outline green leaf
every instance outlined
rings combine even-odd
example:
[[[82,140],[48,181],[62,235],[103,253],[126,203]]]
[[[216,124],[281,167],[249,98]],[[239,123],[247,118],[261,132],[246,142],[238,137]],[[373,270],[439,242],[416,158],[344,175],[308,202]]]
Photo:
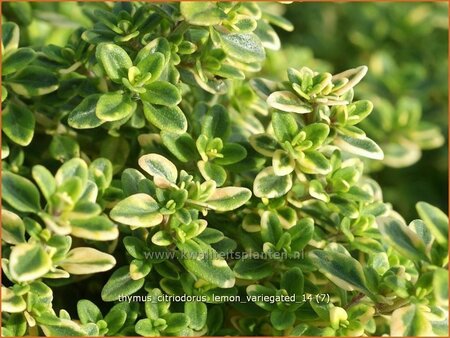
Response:
[[[230,187],[223,188],[217,188],[207,201],[208,207],[214,210],[219,211],[229,211],[234,210],[240,207],[246,203],[251,197],[251,192],[248,188]]]
[[[116,121],[127,118],[133,114],[137,106],[136,102],[132,101],[130,97],[119,92],[112,92],[110,93],[102,94],[97,102],[95,114],[96,114],[97,118],[103,121]]]
[[[260,40],[254,33],[246,33],[242,34],[234,33],[229,34],[220,34],[221,44],[222,42],[222,47],[227,54],[231,57],[245,63],[261,62],[265,60],[265,52]]]
[[[269,211],[265,211],[261,217],[261,237],[264,242],[272,243],[272,244],[276,245],[282,234],[282,230],[280,222],[275,212]]]
[[[208,139],[220,138],[224,140],[227,138],[230,133],[230,118],[228,113],[225,108],[221,105],[216,104],[210,108],[206,114],[203,118],[201,125],[201,134],[206,135]]]
[[[279,142],[292,141],[298,133],[298,126],[296,120],[294,116],[288,113],[278,112],[272,112],[272,125],[274,132],[275,136]]]
[[[261,133],[263,134],[250,135],[249,140],[249,142],[256,151],[261,154],[265,156],[272,157],[275,151],[277,150],[278,146],[278,141],[275,139],[270,135],[266,133]],[[280,136],[283,138],[282,134]]]
[[[117,226],[106,217],[102,216],[98,216],[94,217],[91,217],[87,219],[71,220],[71,224],[72,228],[71,234],[76,237],[99,241],[110,241],[115,239],[118,237],[119,233]]]
[[[269,95],[267,99],[267,104],[271,107],[282,111],[291,113],[304,114],[312,112],[312,108],[308,104],[304,102],[295,94],[289,91],[278,91]]]
[[[147,46],[140,50],[136,58],[135,62],[137,67],[142,74],[150,73],[151,77],[148,82],[152,82],[158,80],[161,74],[164,69],[165,59],[163,54],[158,52],[150,52],[150,47],[154,48],[149,44],[153,43],[151,41]]]
[[[190,239],[182,243],[177,243],[177,246],[181,253],[181,261],[188,271],[195,275],[197,277],[205,280],[221,288],[230,288],[234,286],[235,280],[234,274],[227,264],[227,262],[210,246],[200,241],[195,241]]]
[[[188,327],[189,323],[189,317],[186,315],[182,313],[172,313],[165,315],[164,318],[166,321],[167,328],[163,331],[166,333],[171,334],[176,334],[176,333],[181,331]]]
[[[182,15],[186,21],[193,25],[206,26],[210,26],[220,24],[222,20],[226,19],[227,15],[220,9],[218,8],[216,3],[200,2],[180,2],[180,10]]]
[[[274,152],[272,161],[274,172],[277,176],[284,176],[290,174],[293,170],[294,172],[295,164],[295,160],[286,152],[283,150],[279,149]]]
[[[104,286],[102,290],[101,295],[103,301],[109,302],[117,300],[121,297],[127,296],[132,294],[136,292],[141,289],[144,284],[145,280],[144,279],[136,280],[131,279],[128,266],[123,266],[114,272],[111,276],[108,281]]]
[[[69,251],[67,255],[59,264],[63,269],[72,274],[79,275],[84,274],[88,274],[106,271],[110,270],[116,263],[116,261],[114,257],[108,254],[102,252],[96,249],[91,248],[87,247],[79,247]]]
[[[410,304],[410,305],[397,309],[393,313],[390,322],[390,336],[428,336],[432,335],[432,326],[430,322],[425,313],[429,312],[428,308],[424,305],[420,304]]]
[[[299,222],[288,230],[288,232],[291,236],[291,250],[300,252],[307,245],[312,238],[314,233],[314,222],[312,218],[302,218]]]
[[[280,287],[285,290],[286,290],[289,296],[296,295],[296,301],[301,301],[303,297],[304,285],[304,277],[302,272],[299,268],[295,267],[285,272],[282,277],[280,284]]]
[[[113,175],[113,168],[111,163],[108,159],[104,158],[96,158],[89,166],[89,178],[96,183],[97,187],[102,190],[106,189],[111,183]]]
[[[425,202],[419,202],[415,205],[419,215],[433,235],[438,243],[443,247],[447,247],[448,243],[448,218],[442,211],[435,207]]]
[[[8,80],[8,82],[13,91],[18,94],[26,97],[41,96],[52,92],[56,90],[59,86],[58,82],[58,78],[48,69],[43,67],[37,66],[27,66],[21,71],[17,73],[13,77]]]
[[[85,161],[79,158],[74,158],[64,163],[56,172],[55,179],[58,186],[62,185],[65,181],[70,179],[76,177],[80,178],[82,187],[86,184],[88,177],[88,169]]]
[[[197,162],[197,166],[202,176],[207,180],[212,180],[216,182],[217,186],[221,186],[225,183],[227,176],[227,174],[225,170],[220,166],[209,161],[207,162],[201,160]]]
[[[360,263],[353,258],[345,254],[336,252],[319,250],[314,250],[310,252],[309,256],[316,268],[340,288],[349,291],[358,290],[369,295],[371,291],[367,290],[365,277]]]
[[[207,315],[207,307],[205,303],[199,302],[186,302],[184,305],[184,310],[185,314],[189,317],[190,327],[195,330],[200,330],[206,325]]]
[[[1,298],[2,312],[13,313],[21,313],[26,310],[27,306],[27,304],[22,296],[18,295],[15,294],[13,290],[10,289],[3,286],[1,288]]]
[[[19,27],[16,23],[12,22],[4,22],[6,23],[2,23],[2,55],[6,55],[7,53],[17,49],[19,44],[20,35],[20,31]]]
[[[32,182],[25,178],[9,172],[3,172],[2,177],[2,199],[6,201],[11,206],[19,211],[26,212],[37,213],[41,209],[39,191]]]
[[[50,257],[41,245],[37,243],[22,243],[24,244],[19,244],[13,247],[9,259],[9,271],[13,279],[19,282],[29,282],[44,276],[50,269],[52,265],[52,262]]]
[[[80,147],[75,139],[69,136],[63,135],[54,135],[49,146],[49,152],[52,157],[53,158],[62,162],[66,161],[72,158],[79,157],[80,155]]]
[[[56,190],[56,183],[55,179],[51,173],[48,169],[41,165],[35,165],[32,169],[32,174],[33,178],[36,182],[42,193],[47,200],[53,195]]]
[[[282,176],[277,176],[274,171],[273,167],[269,167],[262,170],[256,177],[254,181],[253,190],[255,196],[261,198],[275,198],[283,196],[292,188],[292,179],[290,175]]]
[[[2,232],[2,240],[10,244],[19,244],[25,242],[25,226],[22,220],[19,216],[12,212],[2,208],[1,216]]]
[[[33,137],[34,133],[35,123],[35,119],[34,115],[25,105],[12,102],[8,102],[8,103],[2,113],[2,131],[14,142],[22,146],[27,146],[31,141]]]
[[[219,165],[228,165],[236,163],[241,161],[246,158],[247,154],[247,152],[245,148],[239,144],[235,143],[229,143],[225,144],[221,151],[223,158],[217,157],[219,158],[214,159],[214,162]]]
[[[21,70],[35,59],[37,55],[34,50],[28,47],[20,48],[10,53],[3,59],[2,68],[2,74],[3,76],[11,74]]]
[[[304,173],[311,174],[319,174],[326,175],[330,173],[332,169],[330,161],[321,153],[317,151],[304,151],[304,157],[298,160],[301,169]]]
[[[54,314],[50,312],[46,312],[38,317],[36,319],[45,336],[83,336],[87,335],[80,325],[69,319],[60,319]]]
[[[285,311],[279,309],[275,309],[271,314],[270,316],[270,320],[275,329],[280,330],[284,330],[290,327],[292,327],[295,322],[296,317],[294,313]]]
[[[168,82],[164,81],[155,81],[145,86],[146,92],[141,94],[140,93],[141,100],[146,102],[152,104],[167,106],[174,106],[178,105],[181,101],[181,94],[179,89],[174,85]]]
[[[433,277],[432,288],[436,301],[439,306],[445,306],[448,302],[448,282],[449,278],[448,274],[448,270],[441,268],[435,270]]]
[[[78,316],[82,324],[92,323],[96,323],[100,320],[104,318],[103,317],[99,309],[95,304],[90,301],[86,299],[83,299],[77,302],[77,310]]]
[[[160,134],[163,143],[172,154],[180,161],[185,163],[193,160],[197,158],[198,154],[195,143],[191,135],[187,134],[189,133],[180,134],[169,132],[162,131]]]
[[[177,168],[173,163],[163,156],[156,154],[148,154],[140,157],[138,162],[140,167],[149,174],[154,177],[160,177],[164,179],[173,184],[175,184],[178,176],[178,172]]]
[[[128,69],[133,65],[131,60],[126,51],[117,45],[110,43],[101,43],[97,46],[96,53],[96,57],[99,62],[103,67],[105,69],[106,73],[111,80],[117,83],[121,83],[122,77],[127,77]]]
[[[382,160],[384,157],[383,151],[374,141],[367,137],[363,137],[357,138],[344,135],[340,134],[335,140],[335,144],[343,150],[353,154],[377,160]]]
[[[412,258],[416,260],[422,260],[429,261],[426,251],[426,245],[418,235],[410,229],[398,219],[393,217],[382,217],[378,219],[379,231],[385,236],[381,237],[386,240],[392,247],[405,257]]]
[[[260,280],[267,277],[271,276],[273,273],[273,267],[270,261],[262,259],[245,258],[238,261],[234,267],[234,272],[237,278],[248,280]]]
[[[323,123],[312,123],[314,124],[307,125],[303,130],[306,134],[305,140],[311,141],[312,145],[308,148],[312,150],[316,149],[322,145],[326,139],[330,131],[330,130],[329,126]]]
[[[141,227],[151,227],[160,224],[163,219],[163,215],[159,213],[159,205],[150,195],[139,193],[128,197],[122,200],[114,206],[110,213],[110,217],[114,220],[118,222],[132,226]]]
[[[147,318],[146,319],[142,319],[137,322],[135,326],[135,332],[140,335],[146,337],[150,337],[159,336],[161,335],[158,329],[163,329],[167,327],[164,320],[160,320],[161,322],[157,328],[153,328],[153,321]]]
[[[144,111],[145,116],[147,120],[155,126],[163,131],[178,133],[182,133],[186,132],[188,127],[187,120],[184,114],[181,109],[176,106],[171,107],[165,106],[154,106],[149,103],[144,101],[143,103]]]
[[[372,111],[373,109],[373,103],[367,100],[361,100],[352,103],[347,107],[348,113],[348,118],[346,122],[346,123],[350,125],[354,125],[360,122],[366,118]]]
[[[98,118],[96,114],[96,110],[97,104],[101,95],[99,94],[92,94],[82,100],[80,104],[71,111],[68,118],[68,124],[72,127],[78,129],[89,129],[97,127],[105,122]]]

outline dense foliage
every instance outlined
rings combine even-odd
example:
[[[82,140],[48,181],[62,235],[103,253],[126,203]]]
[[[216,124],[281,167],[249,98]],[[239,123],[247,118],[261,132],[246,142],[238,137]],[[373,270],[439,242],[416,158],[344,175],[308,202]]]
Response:
[[[421,150],[441,146],[445,141],[437,126],[421,120],[420,103],[411,97],[399,98],[395,110],[389,101],[367,99],[372,87],[362,85],[370,68],[356,64],[336,73],[306,65],[282,70],[275,59],[281,45],[276,29],[293,30],[292,24],[280,15],[283,8],[280,4],[190,2],[157,4],[140,2],[35,4],[12,2],[3,4],[2,54],[2,336],[90,336],[302,335],[315,336],[407,335],[447,335],[448,329],[448,219],[444,212],[424,201],[415,204],[419,218],[408,223],[383,197],[381,186],[369,176],[380,161],[389,166],[408,166],[419,159]],[[381,118],[370,119],[374,104],[383,107]]]

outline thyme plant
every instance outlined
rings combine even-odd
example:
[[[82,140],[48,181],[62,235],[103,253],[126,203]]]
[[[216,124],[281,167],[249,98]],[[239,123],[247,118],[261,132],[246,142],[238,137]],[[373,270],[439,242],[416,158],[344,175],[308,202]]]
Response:
[[[273,26],[290,31],[294,27],[278,13],[279,5],[244,2],[213,2],[151,3],[146,2],[74,3],[58,10],[70,10],[86,24],[71,28],[67,43],[36,46],[28,27],[34,14],[28,2],[5,3],[2,27],[2,336],[193,336],[254,335],[279,336],[446,335],[448,310],[448,216],[427,202],[417,203],[418,218],[408,223],[383,199],[381,187],[364,172],[365,162],[383,160],[383,151],[360,125],[372,111],[373,103],[358,96],[358,84],[369,70],[364,64],[335,74],[315,71],[307,67],[290,68],[276,79],[261,79],[258,74],[266,58],[266,50],[278,50],[281,43]],[[441,144],[442,135],[427,135],[429,144]],[[49,20],[60,15],[56,9],[51,16],[40,15]]]

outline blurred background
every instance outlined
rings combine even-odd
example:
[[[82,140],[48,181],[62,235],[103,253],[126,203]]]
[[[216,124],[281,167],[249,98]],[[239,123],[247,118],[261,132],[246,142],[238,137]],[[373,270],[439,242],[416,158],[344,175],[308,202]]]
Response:
[[[306,66],[314,70],[335,73],[364,64],[369,67],[368,75],[356,88],[356,99],[368,99],[374,102],[375,109],[362,127],[370,137],[379,143],[385,152],[385,160],[381,162],[372,161],[366,165],[367,170],[381,185],[386,200],[409,221],[416,218],[415,203],[421,200],[434,204],[448,213],[448,4],[444,2],[434,2],[332,3],[297,2],[287,5],[263,4],[275,12],[282,13],[293,23],[295,28],[293,32],[278,31],[282,45],[282,51],[270,52],[262,75],[270,78],[285,79],[287,66],[299,68]],[[91,26],[91,21],[84,15],[81,4],[75,2],[41,3],[7,2],[2,5],[4,18],[13,20],[21,26],[21,39],[32,41],[36,48],[48,44],[64,45],[73,29],[80,26]]]

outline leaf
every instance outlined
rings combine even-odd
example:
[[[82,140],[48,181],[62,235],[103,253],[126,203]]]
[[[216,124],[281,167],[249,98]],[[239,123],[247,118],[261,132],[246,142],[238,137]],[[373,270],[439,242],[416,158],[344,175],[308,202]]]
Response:
[[[96,158],[89,166],[89,178],[96,183],[97,187],[102,190],[108,188],[111,183],[113,175],[113,168],[111,163],[108,159],[104,158]]]
[[[35,123],[35,119],[34,115],[25,105],[12,102],[8,102],[8,103],[2,113],[2,131],[14,142],[22,146],[27,146],[31,141],[33,137],[34,133]]]
[[[292,141],[298,133],[298,126],[296,120],[294,116],[288,113],[278,112],[272,112],[272,125],[274,132],[275,136],[279,142]]]
[[[234,272],[236,277],[241,279],[250,280],[260,280],[267,277],[271,276],[273,273],[273,267],[270,261],[262,259],[243,258],[238,261],[234,267]]]
[[[355,138],[340,134],[335,140],[335,144],[343,150],[353,154],[377,160],[381,160],[385,157],[382,150],[372,139],[365,137]]]
[[[261,133],[263,134],[250,135],[249,140],[249,142],[254,149],[259,153],[265,156],[272,157],[275,151],[277,150],[278,146],[278,141],[275,139],[270,135],[266,133]]]
[[[80,147],[75,139],[69,136],[63,135],[54,135],[49,146],[49,152],[52,157],[53,158],[62,162],[66,161],[72,158],[79,157],[80,155]]]
[[[330,173],[332,169],[330,161],[321,153],[317,151],[304,151],[304,157],[298,160],[301,169],[304,173],[311,174],[319,174],[326,175]]]
[[[326,139],[330,131],[330,130],[329,126],[323,123],[312,123],[314,124],[307,125],[303,130],[306,134],[305,140],[311,141],[312,145],[308,148],[312,150],[316,149],[322,145]]]
[[[390,322],[390,336],[430,336],[432,331],[432,327],[430,322],[428,318],[426,317],[425,312],[428,312],[426,305],[416,304],[410,304],[410,305],[397,309],[393,313]]]
[[[380,232],[385,236],[381,237],[386,240],[390,245],[404,257],[420,260],[429,261],[426,251],[426,245],[417,234],[410,229],[398,219],[393,217],[381,217],[377,220]]]
[[[198,2],[180,2],[180,10],[182,15],[186,21],[193,25],[206,26],[210,26],[220,24],[222,20],[226,19],[227,15],[220,9],[218,8],[216,3]]]
[[[145,280],[144,279],[136,280],[131,279],[128,266],[121,267],[112,274],[108,281],[104,286],[102,290],[101,295],[103,301],[109,302],[117,300],[121,297],[125,297],[134,293],[141,289],[144,284]]]
[[[234,210],[240,207],[246,203],[251,197],[251,192],[248,188],[230,187],[223,188],[217,188],[207,201],[208,207],[214,210],[219,211],[229,211]]]
[[[173,163],[163,156],[156,154],[148,154],[140,157],[138,162],[140,167],[149,174],[154,177],[161,177],[173,184],[175,184],[178,176],[178,172],[177,168]]]
[[[110,43],[100,43],[96,49],[96,57],[97,59],[105,70],[109,78],[113,81],[117,83],[121,83],[122,77],[127,77],[128,69],[133,65],[131,60],[126,51],[117,45]]]
[[[269,211],[264,211],[261,217],[261,237],[264,242],[272,243],[272,244],[276,245],[282,234],[282,230],[280,222],[276,213]]]
[[[167,328],[164,331],[165,333],[174,334],[186,328],[189,324],[189,318],[186,314],[182,313],[170,313],[163,316],[166,321]]]
[[[16,72],[21,70],[25,67],[35,59],[37,55],[34,50],[28,47],[20,48],[10,53],[3,59],[2,66],[2,76],[8,75]]]
[[[347,124],[351,125],[355,125],[363,120],[371,113],[373,109],[373,103],[367,100],[361,100],[352,103],[347,107],[348,113],[349,116],[347,120]]]
[[[163,131],[178,133],[183,133],[187,131],[187,120],[184,114],[179,107],[175,106],[171,107],[165,106],[154,106],[149,103],[144,101],[143,103],[144,111],[145,116],[147,120],[155,126]]]
[[[41,209],[39,191],[32,182],[25,178],[9,172],[2,172],[2,199],[6,201],[11,206],[19,211],[26,212],[37,213]]]
[[[284,330],[290,327],[292,327],[295,322],[296,317],[294,313],[285,311],[279,309],[275,309],[271,314],[270,316],[270,320],[272,324],[276,330]]]
[[[20,95],[27,97],[40,96],[53,92],[58,88],[58,78],[48,69],[43,67],[37,66],[27,66],[21,71],[17,73],[11,78],[8,81],[9,84],[13,91]]]
[[[278,176],[284,176],[290,174],[293,170],[294,172],[295,164],[295,160],[286,152],[283,150],[279,149],[274,152],[272,161],[274,173]]]
[[[35,181],[40,189],[42,193],[47,200],[53,195],[56,190],[56,183],[55,179],[51,173],[48,169],[41,165],[35,165],[32,169],[32,176]]]
[[[230,119],[229,115],[224,106],[216,104],[210,108],[203,118],[201,125],[201,134],[205,135],[209,139],[219,138],[225,140],[229,135],[231,130]]]
[[[22,220],[19,216],[12,212],[2,208],[1,216],[2,232],[2,240],[9,244],[19,244],[25,242],[25,226]]]
[[[216,182],[217,186],[221,186],[225,183],[227,176],[227,174],[225,170],[220,166],[209,161],[207,162],[201,160],[197,162],[197,166],[202,176],[207,180],[212,180]]]
[[[200,330],[206,325],[207,315],[207,307],[205,303],[201,302],[186,302],[184,305],[184,310],[185,314],[189,317],[190,327],[195,330]]]
[[[445,306],[448,302],[448,287],[449,275],[447,269],[439,268],[435,270],[433,277],[432,288],[436,301],[439,306]]]
[[[22,296],[18,295],[15,294],[13,290],[10,289],[3,286],[1,288],[1,298],[2,312],[13,313],[21,313],[26,310],[27,306],[27,304]]]
[[[116,263],[116,261],[114,257],[110,255],[93,248],[85,247],[79,247],[69,251],[67,255],[59,264],[63,269],[72,274],[79,275],[84,274],[88,274],[106,271],[110,270]]]
[[[228,165],[236,163],[241,161],[246,158],[247,154],[247,152],[245,148],[239,144],[235,143],[228,143],[226,144],[225,144],[221,151],[223,158],[218,157],[214,159],[214,162],[219,165]]]
[[[65,181],[77,176],[81,181],[81,186],[84,186],[86,184],[88,177],[88,169],[85,161],[79,158],[74,158],[67,161],[60,167],[56,173],[55,177],[56,183],[58,186],[62,185]]]
[[[80,104],[71,111],[68,118],[68,124],[72,127],[78,129],[88,129],[95,128],[99,126],[105,122],[98,118],[96,114],[96,110],[97,104],[101,95],[99,94],[92,94],[83,99]]]
[[[95,114],[96,114],[97,118],[103,121],[108,121],[112,122],[127,118],[133,114],[137,106],[136,102],[132,101],[130,97],[119,92],[109,92],[111,93],[102,94],[97,102]]]
[[[197,241],[190,239],[182,243],[177,243],[177,246],[181,254],[180,262],[186,267],[186,269],[197,277],[205,280],[221,288],[230,288],[234,286],[235,280],[234,274],[227,264],[227,262],[210,246],[198,240]]]
[[[140,50],[136,58],[135,62],[137,67],[142,74],[150,73],[151,77],[148,82],[152,82],[158,80],[161,74],[164,69],[165,59],[163,54],[158,52],[150,52],[149,49],[151,41],[147,46]]]
[[[195,142],[192,137],[188,133],[180,134],[169,132],[162,131],[160,134],[163,143],[172,154],[180,161],[185,163],[193,160],[198,157],[198,153],[196,147]]]
[[[297,267],[289,270],[284,273],[281,280],[280,285],[282,289],[286,290],[289,296],[296,295],[296,302],[301,301],[303,297],[304,285],[304,277],[302,271]]]
[[[110,217],[114,220],[118,222],[132,226],[141,227],[151,227],[160,224],[163,220],[163,215],[159,213],[159,205],[150,195],[139,193],[130,196],[122,200],[114,206],[110,213]]]
[[[96,323],[100,320],[104,318],[103,317],[99,309],[95,304],[90,301],[86,299],[83,299],[77,302],[77,310],[78,316],[82,324],[92,323]]]
[[[84,336],[87,334],[80,325],[69,319],[61,319],[51,312],[47,311],[40,315],[36,319],[45,336]]]
[[[269,95],[267,99],[267,104],[271,107],[282,111],[291,113],[304,114],[312,112],[312,108],[308,104],[304,102],[295,94],[289,91],[276,91]]]
[[[72,228],[71,234],[76,237],[99,241],[110,241],[115,239],[119,237],[119,232],[117,226],[106,217],[102,216],[98,216],[85,219],[71,220],[71,224]]]
[[[360,263],[353,258],[345,254],[331,251],[314,250],[310,252],[309,256],[316,268],[322,273],[331,281],[339,287],[348,291],[358,290],[369,295],[371,291],[367,290],[365,277]]]
[[[419,202],[415,205],[419,215],[433,235],[438,243],[443,247],[446,248],[448,244],[448,217],[439,209],[425,202]]]
[[[170,83],[165,81],[155,81],[148,84],[144,87],[147,92],[140,94],[141,100],[151,104],[169,106],[174,106],[178,105],[181,101],[181,95],[180,91],[177,87]]]
[[[43,276],[50,270],[52,263],[50,256],[45,251],[41,245],[37,243],[22,243],[24,244],[19,244],[13,247],[9,259],[9,271],[13,279],[14,279],[18,282],[30,282]]]
[[[222,47],[226,54],[233,58],[245,63],[261,62],[265,60],[265,52],[261,42],[257,36],[253,33],[245,33],[241,34],[237,33],[232,33],[230,34],[220,34],[221,44],[222,42]]]
[[[283,196],[292,188],[292,179],[290,175],[283,176],[279,176],[275,175],[273,167],[269,167],[262,170],[255,178],[253,188],[253,192],[256,197],[263,198],[275,198]]]
[[[2,55],[6,55],[7,53],[17,49],[19,44],[20,35],[20,31],[19,27],[16,23],[12,22],[6,22],[2,23]]]

